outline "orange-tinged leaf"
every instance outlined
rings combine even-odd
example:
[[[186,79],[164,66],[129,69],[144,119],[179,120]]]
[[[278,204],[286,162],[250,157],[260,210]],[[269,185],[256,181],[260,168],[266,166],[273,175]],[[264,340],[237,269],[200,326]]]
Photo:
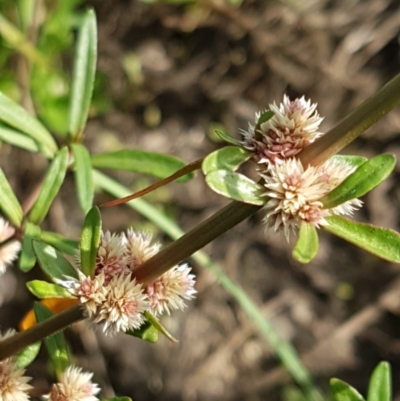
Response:
[[[40,303],[48,308],[55,314],[59,313],[72,306],[78,303],[78,299],[60,298],[49,298],[43,299]],[[19,326],[20,332],[28,329],[36,324],[36,320],[35,315],[32,308],[24,317],[21,321]]]

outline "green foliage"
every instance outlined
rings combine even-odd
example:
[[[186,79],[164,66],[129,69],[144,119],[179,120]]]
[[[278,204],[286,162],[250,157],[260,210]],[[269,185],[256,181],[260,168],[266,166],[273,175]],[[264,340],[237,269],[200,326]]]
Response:
[[[215,170],[206,175],[206,183],[213,191],[230,199],[239,201],[255,205],[262,205],[266,203],[266,198],[261,195],[265,192],[263,187],[245,176],[241,174],[226,170]]]
[[[39,239],[41,235],[40,227],[32,223],[28,222],[25,227],[24,238],[23,238],[21,254],[19,260],[19,266],[22,271],[26,272],[32,269],[36,262],[36,258],[33,247],[33,241]]]
[[[68,348],[66,343],[62,332],[59,332],[45,338],[44,341],[55,370],[58,374],[59,373],[63,372],[70,364]],[[39,323],[44,321],[52,317],[53,313],[47,308],[43,305],[35,301],[34,306],[34,310],[37,322]]]
[[[77,274],[75,270],[72,266],[62,254],[50,245],[40,241],[33,241],[33,248],[39,264],[42,270],[51,280],[55,281],[60,280],[64,280],[67,276],[76,278]]]
[[[237,146],[228,146],[213,152],[204,158],[202,165],[202,170],[205,176],[206,175],[213,171],[220,170],[224,170],[235,171],[241,164],[250,159],[252,155],[249,151]]]
[[[158,335],[159,331],[151,322],[147,321],[138,329],[134,330],[127,330],[126,334],[143,339],[144,340],[152,343],[156,343],[158,340]]]
[[[76,50],[70,102],[69,117],[69,133],[72,140],[79,142],[83,139],[83,131],[86,123],[92,96],[96,68],[97,52],[97,32],[96,19],[93,10],[87,10],[84,15],[79,30],[78,41]]]
[[[346,383],[338,379],[331,379],[330,384],[332,393],[335,401],[365,401],[363,397],[352,387]]]
[[[396,163],[395,155],[381,154],[362,164],[336,188],[320,200],[323,204],[325,208],[333,208],[349,200],[360,197],[369,192],[387,178],[394,168]]]
[[[64,180],[68,164],[68,149],[65,147],[58,151],[50,166],[44,179],[42,187],[29,215],[28,219],[31,223],[40,224],[46,216],[50,207],[54,200]]]
[[[319,245],[318,236],[316,229],[314,225],[310,223],[302,222],[299,233],[299,236],[295,247],[292,254],[294,258],[298,261],[302,263],[309,263],[317,254]]]
[[[186,165],[183,161],[173,156],[157,153],[138,150],[120,150],[118,151],[91,155],[91,160],[92,166],[96,168],[123,170],[151,175],[160,178],[166,178],[182,168]],[[176,180],[179,182],[185,182],[192,178],[194,174],[188,174]]]
[[[31,293],[35,296],[41,299],[48,298],[74,298],[69,291],[57,284],[48,283],[48,282],[40,280],[32,280],[34,281],[27,282],[26,286]]]
[[[225,131],[217,129],[215,131],[218,136],[224,141],[228,143],[236,146],[240,146],[241,144],[241,142],[235,139],[228,135]]]
[[[81,144],[72,144],[71,149],[74,156],[75,164],[75,179],[79,203],[83,211],[87,213],[92,206],[93,202],[94,194],[94,190],[93,177],[90,158],[90,155],[86,147]]]
[[[25,368],[31,364],[38,354],[40,350],[41,344],[41,342],[37,342],[32,344],[25,348],[16,355],[16,364],[18,368]]]
[[[93,207],[86,216],[83,226],[81,234],[80,245],[80,257],[81,264],[80,268],[83,273],[87,276],[94,276],[95,263],[96,259],[97,250],[99,246],[101,233],[101,217],[99,209],[97,207]]]
[[[326,218],[329,224],[323,227],[323,229],[334,234],[359,247],[383,259],[393,262],[400,262],[400,234],[392,230],[373,226],[369,224],[359,223],[337,216],[330,216]]]
[[[0,209],[4,214],[14,225],[18,227],[21,225],[22,219],[23,214],[22,209],[2,169],[0,169]]]

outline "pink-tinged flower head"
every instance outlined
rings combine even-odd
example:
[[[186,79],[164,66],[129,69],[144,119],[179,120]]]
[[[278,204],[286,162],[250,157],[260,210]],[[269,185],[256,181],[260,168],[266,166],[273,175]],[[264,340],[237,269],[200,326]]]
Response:
[[[264,221],[267,228],[282,229],[287,239],[289,239],[290,232],[298,229],[302,221],[311,223],[317,227],[327,224],[325,217],[335,214],[351,214],[353,210],[361,206],[362,202],[357,199],[353,199],[331,209],[324,209],[320,199],[330,192],[354,171],[353,167],[337,159],[331,159],[319,166],[310,166],[305,169],[299,160],[293,159],[288,159],[279,164],[271,165],[265,173],[260,175],[264,178],[266,190],[265,195],[269,198],[265,206],[266,214]]]
[[[132,279],[130,275],[114,277],[105,289],[107,289],[105,301],[102,304],[97,315],[94,319],[95,323],[103,323],[103,331],[107,334],[113,334],[122,331],[124,332],[131,329],[138,329],[144,322],[143,314],[149,307],[148,296],[144,292],[142,285],[137,283],[135,279]]]
[[[78,298],[80,302],[86,307],[87,317],[91,318],[97,314],[99,309],[104,301],[106,297],[105,276],[103,272],[93,278],[86,276],[79,270],[77,270],[78,275],[78,279],[69,277],[64,281],[59,281],[59,284],[63,286],[73,295]]]
[[[171,269],[158,278],[151,284],[146,289],[150,302],[150,311],[156,315],[160,315],[167,311],[169,315],[171,310],[183,309],[186,305],[184,301],[194,298],[196,291],[194,288],[195,281],[195,277],[193,274],[189,274],[191,270],[186,264]]]
[[[95,274],[104,273],[106,284],[110,281],[113,276],[120,274],[126,270],[127,262],[127,256],[125,255],[126,239],[125,235],[112,234],[108,231],[101,234],[101,239],[96,258],[96,265]]]
[[[152,239],[152,235],[150,233],[142,232],[136,232],[131,229],[129,229],[127,233],[127,240],[126,249],[128,260],[128,265],[131,270],[132,271],[158,252],[162,244],[157,243],[152,245],[151,243]]]
[[[16,240],[12,240],[8,241],[15,233],[15,229],[8,224],[4,219],[0,218],[0,275],[4,274],[6,269],[7,265],[11,265],[13,261],[17,258],[17,255],[21,248],[21,243]],[[5,244],[1,244],[6,241],[7,241]]]
[[[91,382],[93,374],[94,373],[82,372],[81,368],[70,366],[60,375],[59,382],[53,385],[50,393],[46,396],[44,398],[49,401],[98,401],[98,399],[95,395],[99,393],[100,390],[97,384]]]
[[[288,158],[292,158],[317,138],[323,134],[318,131],[319,126],[323,119],[321,118],[316,110],[316,104],[311,104],[310,100],[306,101],[304,97],[292,101],[285,95],[282,103],[278,107],[275,102],[269,105],[269,110],[274,112],[274,116],[257,127],[257,123],[262,113],[256,113],[256,126],[250,126],[248,131],[243,132],[244,138],[242,143],[245,148],[253,152],[255,160],[260,163],[277,164]]]
[[[0,401],[28,401],[30,397],[27,392],[33,387],[27,383],[32,378],[24,376],[25,370],[17,367],[15,358],[11,357],[0,361]],[[0,333],[0,341],[5,339],[13,335],[14,331],[8,331],[3,337]]]

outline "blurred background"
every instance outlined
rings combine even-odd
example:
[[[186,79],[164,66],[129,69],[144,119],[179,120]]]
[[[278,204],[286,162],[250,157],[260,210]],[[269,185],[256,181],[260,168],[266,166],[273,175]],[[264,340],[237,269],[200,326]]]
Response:
[[[286,92],[291,98],[304,96],[317,103],[320,114],[325,117],[321,130],[326,131],[400,71],[400,4],[398,0],[294,0],[276,1],[248,0],[150,1],[128,0],[0,0],[0,90],[35,112],[60,139],[66,134],[69,90],[77,22],[83,8],[94,7],[98,20],[98,69],[92,107],[85,140],[92,152],[134,148],[171,154],[191,162],[222,146],[213,130],[223,126],[231,136],[239,137],[239,129],[246,129],[257,111],[264,110],[272,102],[279,103]],[[282,338],[292,343],[324,392],[328,393],[329,377],[344,379],[365,394],[369,376],[378,361],[389,360],[393,370],[394,401],[400,401],[400,267],[383,261],[321,231],[319,256],[311,263],[303,266],[291,258],[292,245],[283,236],[264,232],[261,211],[206,247],[205,252],[254,299]],[[163,338],[155,345],[122,334],[113,339],[88,329],[85,322],[73,326],[67,334],[78,364],[93,372],[105,395],[126,395],[137,401],[153,400],[212,401],[303,400],[295,385],[253,323],[210,272],[189,260],[196,274],[198,295],[186,310],[165,318],[162,323],[180,340],[176,345]],[[187,184],[172,184],[145,197],[187,231],[228,203],[207,188],[200,174]],[[21,201],[27,199],[47,167],[45,158],[0,144],[0,163]],[[399,167],[386,181],[364,198],[365,206],[355,219],[399,230]],[[0,278],[0,328],[16,327],[33,302],[23,283],[38,276],[37,269],[24,276],[15,266]],[[370,157],[386,151],[400,156],[400,111],[398,107],[342,152]],[[83,219],[74,192],[73,177],[69,177],[51,210],[44,227],[77,239]],[[119,232],[131,226],[152,231],[166,243],[169,239],[125,205],[103,211],[103,228]],[[47,391],[51,376],[44,349],[40,357],[29,369],[37,395]],[[151,178],[116,171],[109,173],[134,191],[153,182]],[[26,54],[7,23],[20,28],[41,54]],[[112,198],[99,192],[94,202],[101,203]],[[41,57],[55,68],[50,71],[42,66]]]

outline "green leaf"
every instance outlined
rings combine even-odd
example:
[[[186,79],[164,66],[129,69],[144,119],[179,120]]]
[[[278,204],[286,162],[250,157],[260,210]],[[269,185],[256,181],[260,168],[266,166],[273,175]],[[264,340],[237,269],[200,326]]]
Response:
[[[363,196],[365,194],[374,188],[387,178],[395,166],[396,162],[395,156],[387,154],[383,154],[375,157],[359,166],[356,171],[349,176],[336,188],[320,200],[323,204],[325,208],[333,208],[349,200]]]
[[[94,274],[95,264],[97,252],[100,243],[102,222],[101,221],[101,215],[99,210],[97,207],[93,207],[86,216],[81,234],[80,247],[81,261],[81,265],[80,267],[83,273],[87,276],[93,276]]]
[[[206,175],[213,171],[218,170],[224,170],[235,171],[240,165],[246,161],[251,158],[252,154],[248,151],[240,147],[236,146],[228,146],[213,152],[206,157],[205,158],[202,164],[202,170],[205,176]]]
[[[389,363],[385,362],[381,362],[375,369],[370,379],[368,391],[367,401],[392,401],[391,380],[391,371]]]
[[[183,161],[175,157],[158,153],[136,150],[122,150],[118,151],[91,155],[92,167],[101,168],[123,170],[145,174],[149,174],[158,178],[164,178],[171,175],[186,165]],[[185,182],[192,178],[194,174],[188,174],[176,180],[179,182]]]
[[[44,126],[24,109],[16,103],[0,92],[0,120],[3,121],[12,127],[26,134],[36,141],[40,147],[40,151],[47,157],[51,157],[57,152],[57,146],[53,138]]]
[[[129,397],[112,397],[114,398],[103,399],[100,401],[131,401],[133,400]]]
[[[79,245],[79,242],[74,240],[69,239],[59,234],[51,232],[43,231],[42,230],[40,240],[52,246],[62,253],[67,254],[72,256],[76,256]]]
[[[16,355],[16,366],[21,369],[26,367],[31,364],[38,354],[41,346],[41,342],[37,342],[32,344],[25,348]]]
[[[42,299],[47,298],[75,298],[70,292],[61,286],[57,284],[48,283],[48,282],[40,280],[34,280],[26,283],[28,289],[32,294],[38,298]]]
[[[41,234],[40,227],[34,224],[28,222],[25,227],[21,254],[19,260],[19,266],[22,271],[26,272],[32,269],[36,262],[36,257],[33,248],[33,241],[39,239]]]
[[[329,224],[322,227],[325,230],[338,236],[355,245],[360,247],[373,254],[383,259],[393,262],[400,262],[400,234],[392,230],[373,226],[368,224],[354,222],[338,216],[330,216],[326,218]]]
[[[20,227],[22,222],[23,212],[21,207],[2,169],[0,169],[0,209],[10,222],[12,222],[15,226]]]
[[[170,341],[175,343],[179,341],[169,333],[166,329],[160,322],[151,312],[147,311],[144,314],[147,319],[152,325],[155,329],[165,336]]]
[[[216,129],[215,131],[218,136],[224,141],[233,145],[237,146],[241,146],[241,142],[238,140],[230,136],[225,132],[221,130]]]
[[[334,378],[330,380],[330,385],[333,396],[335,401],[365,401],[363,397],[352,387],[346,383],[338,379]]]
[[[77,274],[75,270],[72,266],[62,254],[50,245],[40,241],[33,241],[33,247],[34,251],[39,263],[42,270],[48,277],[54,281],[61,280],[65,280],[65,276],[73,277],[77,278]]]
[[[209,187],[217,193],[231,199],[256,205],[262,205],[266,203],[266,198],[261,196],[265,191],[262,186],[253,181],[244,175],[225,170],[218,170],[210,172],[206,177],[206,181]]]
[[[47,214],[49,209],[61,186],[64,180],[68,164],[68,149],[65,147],[60,150],[57,153],[49,168],[45,178],[40,192],[36,200],[28,217],[29,221],[36,224],[40,224]]]
[[[79,30],[77,47],[75,55],[73,76],[70,103],[69,120],[69,133],[74,140],[80,140],[86,123],[92,96],[96,68],[97,52],[97,33],[96,18],[93,10],[87,10],[84,16]]]
[[[295,247],[292,254],[294,258],[301,263],[309,263],[316,255],[318,251],[319,244],[317,231],[314,225],[303,221],[300,228],[299,237]]]
[[[149,342],[154,343],[158,341],[158,335],[159,331],[158,329],[154,327],[152,323],[148,321],[143,324],[139,329],[126,331],[125,333],[132,336],[137,337]]]
[[[369,159],[366,158],[361,156],[347,155],[335,155],[330,158],[330,160],[336,161],[340,163],[345,163],[353,167],[358,167],[364,163]]]
[[[31,152],[40,152],[40,147],[35,140],[25,134],[10,128],[5,127],[0,124],[0,140],[1,140],[11,145],[18,147]]]
[[[72,144],[71,147],[74,156],[75,162],[75,179],[76,183],[79,202],[82,209],[86,214],[92,206],[93,202],[94,194],[94,189],[92,169],[90,155],[86,147],[80,144]]]
[[[46,346],[54,367],[57,373],[61,373],[70,365],[68,348],[66,343],[62,332],[58,332],[44,339]],[[34,310],[37,322],[39,323],[44,321],[52,317],[53,313],[46,307],[38,302],[34,302]]]
[[[267,110],[263,112],[258,119],[256,125],[254,129],[254,135],[256,139],[261,139],[262,135],[261,134],[261,125],[266,122],[274,116],[274,112],[270,111],[271,110]]]

